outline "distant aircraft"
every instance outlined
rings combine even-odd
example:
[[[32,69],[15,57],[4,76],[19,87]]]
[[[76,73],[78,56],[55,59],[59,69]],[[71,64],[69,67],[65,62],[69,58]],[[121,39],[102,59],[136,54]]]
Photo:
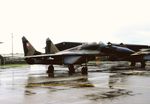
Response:
[[[79,43],[75,45],[74,44],[76,43],[67,43],[72,45],[60,51],[59,50],[52,42],[49,38],[46,42],[45,53],[42,53],[36,50],[25,37],[22,37],[23,47],[24,51],[25,59],[28,64],[42,64],[49,65],[48,70],[47,72],[49,76],[53,75],[54,71],[54,69],[53,65],[67,65],[69,70],[69,74],[71,74],[75,73],[75,70],[74,65],[83,65],[81,64],[85,63],[81,70],[82,74],[87,74],[87,70],[88,70],[87,66],[87,62],[91,60],[95,60],[95,57],[100,56],[108,56],[108,60],[115,61],[129,61],[131,62],[131,66],[135,66],[136,61],[137,62],[141,62],[141,67],[145,67],[145,62],[150,60],[149,50],[149,46],[145,45],[133,45],[125,44],[127,45],[121,44],[116,44],[108,43],[107,45],[101,42],[99,43]],[[141,50],[139,49],[144,49],[143,48],[147,50]]]
[[[109,42],[108,43],[107,42],[108,46],[115,46],[119,47],[117,46],[127,48],[131,50],[133,50],[134,54],[133,52],[129,57],[124,58],[123,56],[119,56],[118,58],[118,55],[114,55],[109,57],[109,60],[111,61],[115,60],[113,61],[129,61],[131,62],[131,66],[135,66],[136,64],[136,62],[141,62],[141,68],[145,68],[146,64],[145,63],[146,61],[150,61],[150,46],[146,45],[142,45],[130,44],[122,44],[124,43],[117,44]]]

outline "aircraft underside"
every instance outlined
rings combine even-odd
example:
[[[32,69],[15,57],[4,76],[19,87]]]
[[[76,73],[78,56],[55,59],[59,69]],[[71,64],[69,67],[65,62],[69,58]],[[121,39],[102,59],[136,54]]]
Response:
[[[92,60],[92,61],[94,60],[95,62],[95,57],[83,57],[78,61],[76,63],[70,64],[64,64],[64,58],[62,57],[57,57],[59,58],[55,58],[55,60],[44,59],[38,58],[27,58],[26,61],[28,64],[38,64],[49,65],[47,72],[48,76],[50,77],[54,77],[54,66],[52,65],[64,65],[68,66],[68,71],[69,69],[68,74],[70,75],[74,74],[76,69],[75,69],[74,65],[79,65],[82,66],[82,69],[81,67],[81,72],[83,75],[87,75],[88,73],[88,71],[87,62]],[[140,62],[141,64],[141,68],[145,68],[146,64],[146,61],[143,60],[143,57],[132,57],[134,58],[129,57],[131,58],[127,57],[121,58],[111,57],[107,57],[107,61],[129,61],[131,62],[130,66],[135,66],[137,62]],[[85,65],[83,66],[81,64],[81,63],[84,64],[85,62]]]

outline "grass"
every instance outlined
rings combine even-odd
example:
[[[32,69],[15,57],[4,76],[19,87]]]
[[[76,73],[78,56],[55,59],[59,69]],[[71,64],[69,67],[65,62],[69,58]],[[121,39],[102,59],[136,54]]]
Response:
[[[29,65],[27,64],[4,64],[6,65],[1,65],[0,68],[3,69],[10,68],[21,67]]]

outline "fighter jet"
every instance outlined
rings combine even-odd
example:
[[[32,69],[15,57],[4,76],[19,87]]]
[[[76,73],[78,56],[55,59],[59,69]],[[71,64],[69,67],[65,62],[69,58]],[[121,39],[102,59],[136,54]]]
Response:
[[[118,59],[123,60],[128,59],[131,55],[132,54],[136,52],[128,48],[114,45],[106,45],[103,43],[102,42],[98,43],[83,43],[67,49],[60,51],[59,50],[52,42],[51,40],[46,40],[51,44],[47,44],[46,47],[46,53],[42,53],[36,50],[25,37],[22,37],[23,47],[24,51],[25,59],[28,64],[42,64],[49,65],[47,73],[49,74],[49,76],[54,73],[54,69],[53,65],[67,65],[69,70],[69,74],[73,74],[75,71],[74,65],[84,65],[81,70],[82,74],[87,74],[87,70],[88,70],[87,66],[87,62],[91,60],[96,60],[94,59],[98,56],[109,56],[111,60],[111,58],[117,56]]]
[[[28,64],[42,64],[49,65],[47,73],[51,73],[50,74],[54,72],[54,68],[53,65],[67,65],[69,70],[69,73],[70,75],[74,73],[75,71],[74,65],[80,65],[84,63],[86,63],[91,60],[95,59],[96,56],[101,54],[100,50],[98,49],[100,48],[99,44],[95,43],[89,43],[91,44],[86,43],[79,45],[76,46],[62,51],[59,51],[59,50],[52,42],[48,40],[46,44],[46,53],[42,53],[36,50],[25,37],[22,37],[23,47],[24,51],[25,59]],[[82,74],[87,74],[87,65],[84,65],[82,69]]]
[[[87,69],[88,71],[87,65],[88,61],[93,60],[95,60],[96,57],[107,56],[108,56],[108,60],[115,61],[130,61],[132,66],[134,66],[136,62],[141,62],[142,65],[140,66],[145,67],[145,62],[148,61],[149,61],[149,54],[144,55],[137,52],[139,52],[142,50],[139,49],[144,48],[142,47],[141,47],[137,49],[141,50],[137,51],[121,45],[109,44],[105,44],[101,42],[99,43],[83,43],[70,48],[70,47],[60,51],[53,43],[49,38],[46,42],[46,49],[45,47],[46,52],[44,53],[42,53],[36,50],[25,37],[22,37],[23,47],[24,51],[25,59],[28,64],[42,64],[49,65],[47,72],[49,76],[53,75],[54,71],[54,69],[53,65],[67,65],[69,70],[69,74],[71,75],[76,72],[75,71],[74,65],[84,65],[81,70],[82,74],[87,74]],[[150,48],[148,47],[144,47],[145,48]]]
[[[141,62],[141,68],[145,68],[146,64],[145,65],[146,61],[150,61],[150,55],[149,57],[150,51],[150,46],[148,45],[143,45],[129,44],[122,44],[124,43],[117,44],[109,42],[108,43],[107,42],[108,46],[117,46],[127,48],[133,50],[134,53],[132,54],[128,57],[124,58],[125,57],[120,57],[119,55],[119,57],[115,55],[114,56],[110,56],[109,59],[109,60],[114,61],[112,60],[117,61],[130,61],[131,62],[131,66],[135,66],[137,62]]]

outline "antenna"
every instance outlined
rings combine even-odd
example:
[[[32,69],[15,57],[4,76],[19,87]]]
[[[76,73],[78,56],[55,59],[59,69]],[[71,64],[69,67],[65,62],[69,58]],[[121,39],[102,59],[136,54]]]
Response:
[[[11,34],[12,36],[12,58],[13,56],[13,33]]]

